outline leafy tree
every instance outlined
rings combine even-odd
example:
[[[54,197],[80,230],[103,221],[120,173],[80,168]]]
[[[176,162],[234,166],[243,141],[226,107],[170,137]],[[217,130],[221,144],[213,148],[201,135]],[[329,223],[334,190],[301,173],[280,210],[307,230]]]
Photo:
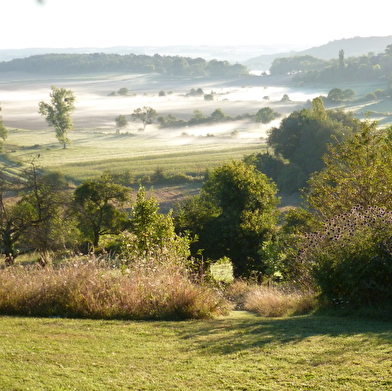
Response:
[[[116,128],[116,133],[119,134],[121,130],[122,129],[128,126],[128,122],[125,115],[119,115],[115,118]]]
[[[265,107],[261,109],[256,113],[256,122],[264,124],[267,124],[275,119],[275,114],[273,110],[269,107]]]
[[[67,204],[66,183],[61,175],[54,173],[43,174],[33,159],[28,169],[22,171],[18,177],[10,178],[3,172],[0,179],[0,232],[2,251],[7,256],[7,263],[11,264],[17,255],[16,246],[22,242],[39,251],[46,251],[59,243],[59,239],[65,237],[65,230],[68,221],[63,221],[60,216],[63,215],[64,208]],[[59,236],[55,237],[54,233],[55,229],[60,229],[56,232]],[[9,197],[18,193],[18,198]],[[60,225],[65,229],[61,230]]]
[[[355,308],[361,306],[380,306],[389,305],[391,300],[392,266],[391,226],[392,216],[392,129],[377,129],[377,123],[366,120],[359,124],[360,130],[338,144],[329,147],[328,153],[324,156],[325,168],[318,173],[313,174],[309,182],[309,187],[305,194],[310,210],[322,225],[318,230],[302,237],[297,265],[302,265],[313,277],[320,291],[321,297],[327,305]]]
[[[225,113],[221,110],[223,109],[217,108],[219,109],[214,110],[214,112],[212,112],[210,116],[211,120],[218,122],[224,120],[226,117]]]
[[[167,126],[171,124],[177,123],[182,120],[178,120],[174,115],[170,114],[166,115],[168,116],[159,116],[157,119],[161,126]]]
[[[142,122],[143,126],[143,130],[145,130],[146,126],[153,123],[154,118],[158,115],[156,111],[150,107],[142,107],[144,108],[139,108],[135,109],[133,113],[132,112],[131,117],[135,122],[135,120],[139,120]]]
[[[128,200],[129,194],[129,189],[121,185],[114,183],[113,177],[109,174],[105,174],[97,179],[85,181],[75,190],[73,204],[78,220],[79,228],[84,235],[94,246],[98,246],[100,237],[107,234],[117,234],[124,229],[124,225],[127,218],[127,213],[119,208]]]
[[[348,139],[328,148],[328,152],[324,157],[324,167],[320,172],[315,174],[311,177],[306,195],[307,202],[321,217],[328,218],[349,210],[355,205],[359,205],[365,208],[372,206],[382,207],[392,211],[392,145],[391,130],[377,130],[377,122],[366,121],[360,122],[360,131],[352,135]]]
[[[199,241],[193,246],[193,252],[197,253],[198,249],[204,249],[203,255],[209,259],[217,259],[227,256],[232,260],[235,267],[236,275],[248,275],[254,270],[263,271],[263,257],[261,251],[264,244],[273,238],[277,216],[277,208],[276,187],[266,176],[244,162],[233,161],[217,168],[209,174],[208,178],[203,185],[200,195],[188,200],[181,205],[177,220],[181,230],[189,230],[194,234],[198,235]]]
[[[345,113],[340,110],[326,110],[320,97],[312,100],[312,108],[294,112],[282,120],[280,126],[272,128],[267,141],[269,146],[273,147],[275,155],[288,159],[291,163],[295,163],[302,171],[305,177],[309,176],[313,172],[319,170],[323,167],[323,162],[322,157],[327,150],[328,143],[336,143],[342,140],[357,128],[357,123],[354,119],[351,113]]]
[[[289,96],[286,94],[284,94],[281,100],[281,102],[289,102],[290,100]]]
[[[50,95],[51,99],[51,103],[46,103],[42,101],[39,104],[39,114],[43,115],[49,125],[54,127],[58,141],[62,144],[64,149],[70,141],[68,138],[68,132],[73,129],[73,123],[71,116],[74,110],[75,97],[73,92],[64,88],[59,88],[52,86]]]
[[[0,114],[0,138],[1,138],[5,141],[6,137],[7,139],[8,133],[8,132],[4,125],[3,124],[2,117]],[[2,111],[1,104],[0,106],[0,112]]]
[[[330,90],[327,97],[328,97],[328,99],[332,101],[336,101],[338,102],[343,100],[343,90],[339,88],[334,88]]]
[[[205,119],[205,117],[203,113],[199,110],[195,109],[197,110],[194,110],[192,116],[192,120],[193,120],[197,122],[199,122]]]
[[[209,93],[211,94],[204,94],[204,100],[207,101],[212,101],[214,100],[214,96],[213,93]]]
[[[187,236],[180,236],[176,234],[171,210],[168,214],[159,213],[159,205],[154,197],[147,198],[145,188],[141,185],[137,194],[135,205],[132,207],[127,225],[127,232],[124,233],[122,254],[128,257],[128,263],[133,258],[155,253],[169,252],[173,255],[182,258],[189,256],[189,241]]]
[[[127,95],[129,91],[128,88],[124,87],[123,87],[118,90],[118,94],[122,96],[126,96]]]

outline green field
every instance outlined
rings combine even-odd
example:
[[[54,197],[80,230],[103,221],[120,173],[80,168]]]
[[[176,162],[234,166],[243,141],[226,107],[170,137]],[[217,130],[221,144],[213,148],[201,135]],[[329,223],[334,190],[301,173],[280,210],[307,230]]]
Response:
[[[252,139],[240,142],[228,137],[191,137],[171,136],[171,134],[154,133],[138,134],[124,134],[120,135],[90,130],[72,132],[70,136],[73,142],[67,149],[63,149],[54,136],[54,130],[28,130],[12,129],[7,140],[6,149],[10,160],[24,162],[28,162],[39,154],[39,162],[42,167],[51,170],[60,170],[69,178],[75,181],[79,181],[100,175],[105,171],[116,172],[128,170],[135,176],[148,175],[153,173],[158,167],[164,169],[167,174],[185,173],[196,175],[204,173],[206,169],[211,168],[231,159],[240,159],[245,155],[264,150],[265,144],[261,139]]]
[[[319,315],[272,319],[262,318],[246,312],[235,311],[229,316],[206,321],[156,322],[113,321],[0,317],[1,338],[0,343],[0,389],[7,391],[32,390],[36,391],[63,390],[238,390],[334,390],[390,390],[392,386],[392,369],[391,365],[392,333],[390,324],[362,319],[340,318]]]

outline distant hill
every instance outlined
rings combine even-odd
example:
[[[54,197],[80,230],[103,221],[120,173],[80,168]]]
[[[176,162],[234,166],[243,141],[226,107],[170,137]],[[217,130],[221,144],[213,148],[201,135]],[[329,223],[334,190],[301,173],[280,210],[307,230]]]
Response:
[[[317,58],[328,60],[338,57],[339,50],[343,49],[345,53],[346,58],[354,56],[358,56],[372,52],[376,54],[384,52],[385,48],[390,44],[392,44],[392,34],[391,36],[381,37],[357,37],[332,41],[326,44],[300,51],[281,52],[275,54],[261,55],[243,62],[250,70],[268,70],[270,67],[274,59],[281,57],[286,57],[310,55]]]
[[[202,45],[198,46],[186,45],[177,45],[175,46],[123,46],[99,48],[95,47],[73,48],[37,48],[15,49],[0,49],[0,61],[9,61],[16,59],[24,58],[36,55],[53,54],[91,54],[95,53],[118,54],[123,55],[134,54],[139,55],[143,54],[152,56],[157,53],[162,56],[173,56],[190,57],[195,58],[200,57],[208,60],[215,59],[228,61],[232,63],[242,63],[252,57],[262,54],[269,54],[293,50],[302,50],[307,46],[281,45],[246,45],[239,46],[235,45],[229,46],[218,46]]]

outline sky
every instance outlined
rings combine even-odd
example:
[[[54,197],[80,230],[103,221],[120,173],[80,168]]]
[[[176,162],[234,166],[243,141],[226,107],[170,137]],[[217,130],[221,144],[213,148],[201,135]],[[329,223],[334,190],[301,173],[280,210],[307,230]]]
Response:
[[[220,46],[247,45],[296,45],[305,47],[318,46],[334,40],[344,38],[392,35],[392,28],[388,3],[384,0],[361,1],[355,0],[269,0],[244,0],[238,1],[220,0],[42,0],[0,0],[0,49],[45,48],[109,47],[114,46],[146,46],[197,45]]]

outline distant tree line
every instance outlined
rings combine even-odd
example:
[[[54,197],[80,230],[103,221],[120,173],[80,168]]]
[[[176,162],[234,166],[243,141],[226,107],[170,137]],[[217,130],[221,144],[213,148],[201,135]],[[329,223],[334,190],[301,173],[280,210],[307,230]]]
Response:
[[[156,73],[185,76],[234,77],[249,75],[248,69],[243,64],[231,64],[227,61],[219,61],[215,59],[208,61],[202,58],[194,58],[175,56],[162,56],[158,54],[151,56],[130,54],[126,55],[99,53],[91,54],[52,54],[36,55],[20,59],[16,59],[6,62],[0,62],[0,72],[13,71],[53,74],[72,74],[96,72],[119,72],[142,73]]]
[[[384,77],[389,78],[392,72],[392,44],[387,46],[384,52],[377,54],[371,53],[357,57],[353,57],[345,58],[343,50],[340,50],[336,58],[329,60],[322,60],[309,55],[278,58],[274,60],[270,68],[271,75],[291,74],[295,75],[293,80],[299,82],[328,82],[359,81],[374,80]]]

